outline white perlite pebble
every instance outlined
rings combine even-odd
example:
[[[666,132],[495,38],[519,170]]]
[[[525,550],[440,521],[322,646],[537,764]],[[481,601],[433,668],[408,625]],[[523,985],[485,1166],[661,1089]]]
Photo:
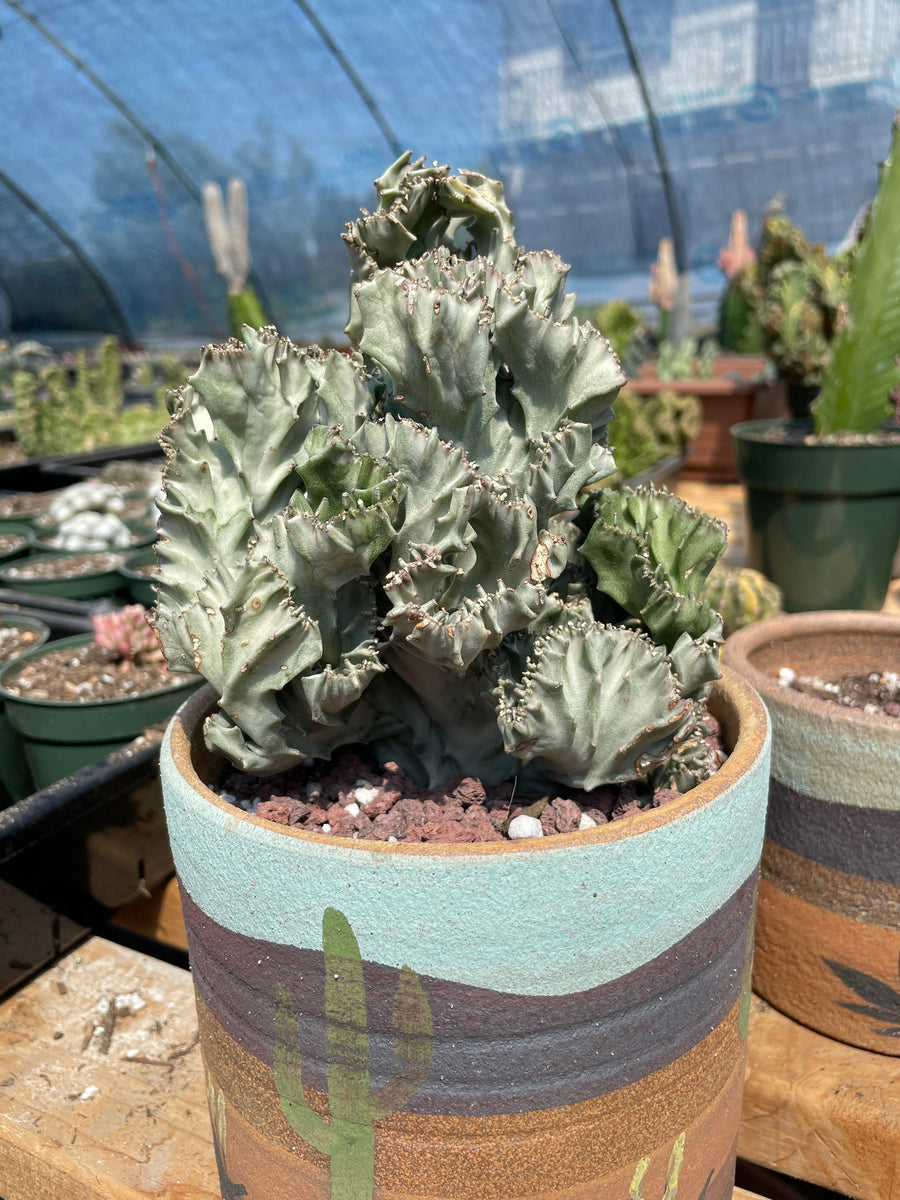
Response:
[[[788,667],[779,668],[778,677],[778,681],[781,686],[790,686],[796,678],[796,672],[792,669]]]
[[[520,814],[511,820],[508,829],[509,838],[513,840],[539,837],[543,836],[543,829],[539,819],[525,814]]]
[[[597,822],[586,813],[582,813],[578,828],[582,830],[593,828],[597,826]]]
[[[321,832],[326,833],[331,833],[331,827],[330,823],[325,822],[321,827]]]
[[[361,806],[364,807],[373,801],[379,792],[377,787],[361,784],[355,788],[355,795],[357,803]]]
[[[344,805],[345,811],[351,815],[355,816],[360,813],[360,805],[354,802],[351,802]]]

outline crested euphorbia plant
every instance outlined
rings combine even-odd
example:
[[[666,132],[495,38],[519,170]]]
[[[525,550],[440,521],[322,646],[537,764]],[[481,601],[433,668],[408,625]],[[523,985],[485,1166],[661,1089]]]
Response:
[[[349,328],[353,354],[296,347],[272,329],[244,330],[243,340],[209,347],[189,384],[170,396],[171,422],[162,436],[167,455],[160,523],[157,626],[172,669],[198,671],[213,684],[220,701],[204,727],[207,744],[250,773],[264,774],[362,742],[381,760],[394,759],[431,787],[464,773],[492,783],[518,775],[583,787],[650,776],[656,786],[690,787],[714,769],[704,739],[705,698],[716,667],[722,625],[699,591],[725,542],[725,527],[663,491],[587,491],[615,469],[605,431],[623,374],[601,332],[574,317],[575,295],[565,293],[567,267],[549,251],[527,252],[517,245],[500,184],[470,171],[458,175],[404,155],[377,181],[378,209],[353,223],[345,234],[354,270]]]

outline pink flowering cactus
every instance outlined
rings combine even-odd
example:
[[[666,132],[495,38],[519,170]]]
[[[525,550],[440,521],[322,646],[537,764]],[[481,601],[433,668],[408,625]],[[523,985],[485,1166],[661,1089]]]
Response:
[[[752,266],[756,259],[756,255],[748,240],[748,225],[746,213],[742,210],[735,210],[732,215],[728,244],[720,249],[717,264],[729,281],[744,267]]]
[[[120,669],[128,669],[132,663],[146,663],[162,660],[162,653],[156,632],[148,622],[148,613],[142,604],[133,604],[116,611],[94,615],[92,619],[96,644],[109,653],[120,663]]]
[[[671,238],[664,238],[659,241],[657,261],[650,266],[651,278],[648,287],[648,298],[664,312],[670,312],[674,304],[678,283],[673,244]]]

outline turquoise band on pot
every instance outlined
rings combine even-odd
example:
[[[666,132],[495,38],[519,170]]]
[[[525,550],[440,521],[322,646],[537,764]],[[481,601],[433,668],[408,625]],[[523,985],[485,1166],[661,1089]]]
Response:
[[[756,868],[765,831],[758,790],[767,787],[769,735],[763,752],[748,769],[719,789],[717,804],[698,803],[672,821],[664,808],[631,823],[638,840],[616,825],[527,845],[490,846],[453,854],[454,847],[404,846],[324,838],[270,825],[195,792],[178,771],[172,757],[170,727],[160,754],[168,826],[178,873],[197,906],[220,924],[245,936],[312,949],[320,947],[322,910],[339,901],[357,936],[363,959],[398,968],[405,963],[420,975],[525,995],[565,995],[616,979],[661,954],[725,904]],[[488,926],[498,930],[490,961],[472,961],[471,930]],[[301,867],[294,838],[304,839]]]
[[[767,699],[773,730],[772,776],[796,791],[827,802],[887,811],[900,811],[900,742],[895,729],[848,722],[840,708],[831,720],[826,707],[816,722],[799,719],[792,705],[781,706],[769,695]]]

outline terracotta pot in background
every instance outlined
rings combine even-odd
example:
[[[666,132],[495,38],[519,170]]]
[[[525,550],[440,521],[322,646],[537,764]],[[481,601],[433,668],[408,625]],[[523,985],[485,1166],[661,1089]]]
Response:
[[[763,695],[773,722],[772,778],[759,898],[753,981],[755,990],[781,1012],[830,1037],[871,1050],[900,1056],[900,718],[849,708],[780,686],[775,677],[782,666],[832,682],[842,676],[900,669],[900,617],[854,612],[822,612],[772,618],[739,631],[726,641],[722,657]]]
[[[749,947],[768,778],[768,725],[764,708],[753,691],[732,674],[715,692],[713,704],[733,753],[714,778],[661,808],[590,830],[529,841],[468,845],[392,844],[312,834],[261,820],[221,801],[206,785],[223,765],[202,748],[200,728],[214,701],[209,687],[182,708],[170,726],[160,757],[168,825],[183,897],[223,1194],[263,1198],[301,1194],[309,1200],[405,1200],[415,1197],[617,1200],[637,1192],[731,1200],[749,1001]]]
[[[716,360],[713,378],[698,379],[662,380],[655,375],[655,363],[644,363],[636,379],[629,381],[628,388],[637,394],[650,395],[665,391],[696,395],[702,404],[701,425],[682,470],[683,478],[719,483],[734,483],[738,478],[734,449],[730,433],[732,425],[755,418],[780,417],[786,413],[783,383],[762,377],[768,360],[762,355],[722,355]]]

